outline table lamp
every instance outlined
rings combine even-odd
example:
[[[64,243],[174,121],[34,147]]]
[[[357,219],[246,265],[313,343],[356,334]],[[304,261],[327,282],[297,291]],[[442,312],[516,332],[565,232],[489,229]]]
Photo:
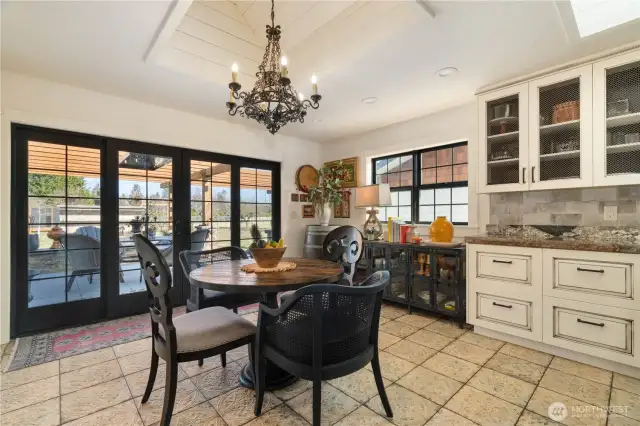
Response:
[[[374,208],[375,207],[391,205],[391,196],[389,184],[378,184],[358,187],[355,189],[355,208],[365,208],[372,207],[365,212],[369,215],[363,227],[364,233],[369,240],[377,240],[382,238],[383,232],[382,226],[376,215],[379,211]]]

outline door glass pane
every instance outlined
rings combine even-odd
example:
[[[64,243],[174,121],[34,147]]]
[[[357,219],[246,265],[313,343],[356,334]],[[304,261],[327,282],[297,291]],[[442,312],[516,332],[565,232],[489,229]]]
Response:
[[[191,172],[191,250],[208,250],[231,245],[231,185],[231,166],[226,164],[194,160],[190,161]]]
[[[28,144],[28,203],[29,225],[27,238],[28,260],[28,308],[37,307],[100,297],[101,249],[101,212],[100,197],[101,179],[100,150],[96,149],[31,141]]]
[[[486,107],[487,126],[486,130],[487,140],[480,143],[487,143],[487,185],[519,183],[519,102],[518,95],[514,95],[487,102]]]
[[[606,175],[640,174],[640,61],[607,70],[606,93],[607,132],[606,137]]]
[[[146,291],[146,287],[132,236],[140,233],[148,238],[154,244],[165,258],[172,271],[173,269],[173,183],[172,179],[173,169],[172,158],[150,154],[120,151],[118,155],[119,163],[118,173],[119,185],[118,217],[119,225],[118,231],[119,245],[119,295]]]
[[[547,181],[580,177],[580,79],[576,78],[571,80],[539,88],[540,108],[539,126],[540,130],[539,151],[540,169],[539,173],[540,181]]]
[[[240,171],[240,191],[241,195],[240,216],[240,239],[250,244],[260,239],[267,241],[273,239],[272,224],[272,172],[268,170],[248,168],[243,167]]]

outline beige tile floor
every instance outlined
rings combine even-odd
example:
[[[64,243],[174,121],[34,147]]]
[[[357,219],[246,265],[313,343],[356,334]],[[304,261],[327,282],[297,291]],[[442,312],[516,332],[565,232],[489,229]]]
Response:
[[[386,419],[370,368],[324,383],[322,399],[323,424],[344,426],[353,425],[445,426],[464,425],[514,425],[525,426],[558,424],[547,418],[549,404],[560,402],[575,410],[562,423],[569,425],[640,426],[640,380],[621,375],[482,336],[444,321],[424,315],[406,315],[405,310],[390,306],[384,306],[380,337],[382,371],[386,388],[394,413],[394,419]],[[146,384],[150,355],[150,341],[146,339],[0,375],[0,426],[109,425],[155,425],[159,421],[164,391],[163,366],[149,402],[141,406],[140,401]],[[312,415],[310,382],[300,381],[285,389],[266,394],[262,416],[256,419],[253,414],[254,393],[238,386],[239,371],[246,362],[246,347],[228,353],[229,364],[222,369],[218,357],[206,360],[202,369],[195,362],[181,365],[177,395],[172,424],[185,426],[308,425]],[[617,406],[617,412],[609,415],[588,413],[591,406]],[[3,368],[7,365],[12,343],[0,349]],[[255,322],[256,314],[249,314],[248,318]]]

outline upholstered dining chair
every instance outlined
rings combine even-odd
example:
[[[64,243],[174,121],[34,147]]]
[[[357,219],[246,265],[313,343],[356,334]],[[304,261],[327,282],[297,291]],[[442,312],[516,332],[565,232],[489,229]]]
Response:
[[[294,375],[313,382],[313,426],[321,426],[321,381],[344,376],[359,370],[370,362],[381,401],[387,417],[393,416],[383,384],[378,355],[378,330],[381,307],[382,293],[389,280],[389,271],[377,271],[358,286],[349,287],[331,284],[318,284],[306,286],[292,293],[279,308],[273,309],[261,304],[259,309],[258,330],[255,347],[256,404],[255,409],[256,416],[260,415],[264,396],[266,375],[265,368],[267,359]]]
[[[153,388],[160,358],[166,362],[166,374],[164,403],[160,422],[160,426],[168,426],[171,421],[177,386],[178,363],[197,360],[219,354],[247,344],[253,347],[256,328],[253,324],[223,307],[216,307],[204,309],[173,318],[172,305],[168,293],[172,285],[172,278],[168,264],[156,246],[141,234],[135,234],[133,238],[140,261],[147,289],[152,328],[152,343],[151,366],[148,382],[141,403],[147,403]]]
[[[191,290],[189,299],[187,301],[187,312],[195,311],[206,308],[220,306],[232,310],[236,314],[238,308],[244,306],[260,302],[259,295],[255,295],[233,294],[224,292],[205,289],[191,282],[190,276],[190,272],[199,267],[222,261],[231,260],[248,259],[247,254],[241,248],[232,246],[209,250],[188,250],[180,252],[179,257],[184,274],[189,281]],[[220,353],[222,367],[226,366],[226,353]],[[198,365],[203,366],[203,361],[201,358]]]
[[[356,227],[350,226],[341,226],[330,232],[325,238],[323,244],[323,257],[327,260],[340,263],[343,267],[345,271],[338,284],[353,285],[353,280],[357,267],[357,263],[361,258],[363,251],[363,237],[360,231]]]

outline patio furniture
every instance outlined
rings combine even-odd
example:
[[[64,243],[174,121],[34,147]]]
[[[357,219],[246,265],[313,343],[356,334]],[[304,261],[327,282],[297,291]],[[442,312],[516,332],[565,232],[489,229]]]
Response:
[[[166,362],[166,373],[164,403],[160,422],[160,426],[166,426],[170,424],[176,396],[178,377],[178,364],[217,355],[247,344],[253,347],[256,327],[250,322],[222,307],[216,307],[204,309],[173,318],[172,303],[167,294],[172,286],[172,277],[168,264],[156,246],[142,235],[133,235],[149,296],[149,307],[152,324],[152,344],[151,365],[148,382],[142,400],[143,404],[147,402],[152,392],[160,358]]]
[[[189,250],[183,251],[179,254],[180,260],[184,274],[190,281],[190,286],[191,290],[189,299],[187,301],[187,312],[195,311],[206,308],[220,306],[228,309],[232,309],[234,313],[238,312],[238,308],[244,306],[260,302],[260,294],[227,293],[227,292],[204,289],[196,284],[191,282],[190,277],[191,271],[197,268],[217,262],[229,260],[248,259],[247,254],[240,248],[231,246],[227,247],[203,251]],[[220,353],[222,367],[226,366],[226,353]],[[203,366],[203,361],[201,358],[198,365]]]
[[[325,238],[323,244],[323,257],[327,260],[333,261],[342,265],[345,271],[339,283],[345,285],[353,285],[353,280],[358,262],[363,252],[363,237],[360,231],[356,227],[350,226],[341,226],[331,231]]]
[[[101,240],[101,229],[95,226],[84,226],[76,229],[75,234],[88,236],[99,241]]]
[[[389,284],[389,271],[378,271],[365,280],[361,285],[351,287],[329,284],[315,284],[297,290],[278,308],[260,305],[255,353],[256,398],[255,415],[260,416],[265,389],[266,360],[270,361],[291,374],[313,382],[313,426],[321,426],[321,381],[345,376],[361,369],[370,362],[381,401],[388,417],[393,416],[383,384],[378,355],[378,331],[383,289]]]
[[[89,283],[92,283],[92,278],[94,274],[100,274],[100,250],[101,246],[100,241],[84,235],[76,234],[64,234],[59,237],[63,248],[65,248],[71,274],[67,282],[65,290],[65,299],[77,276],[88,275]]]

